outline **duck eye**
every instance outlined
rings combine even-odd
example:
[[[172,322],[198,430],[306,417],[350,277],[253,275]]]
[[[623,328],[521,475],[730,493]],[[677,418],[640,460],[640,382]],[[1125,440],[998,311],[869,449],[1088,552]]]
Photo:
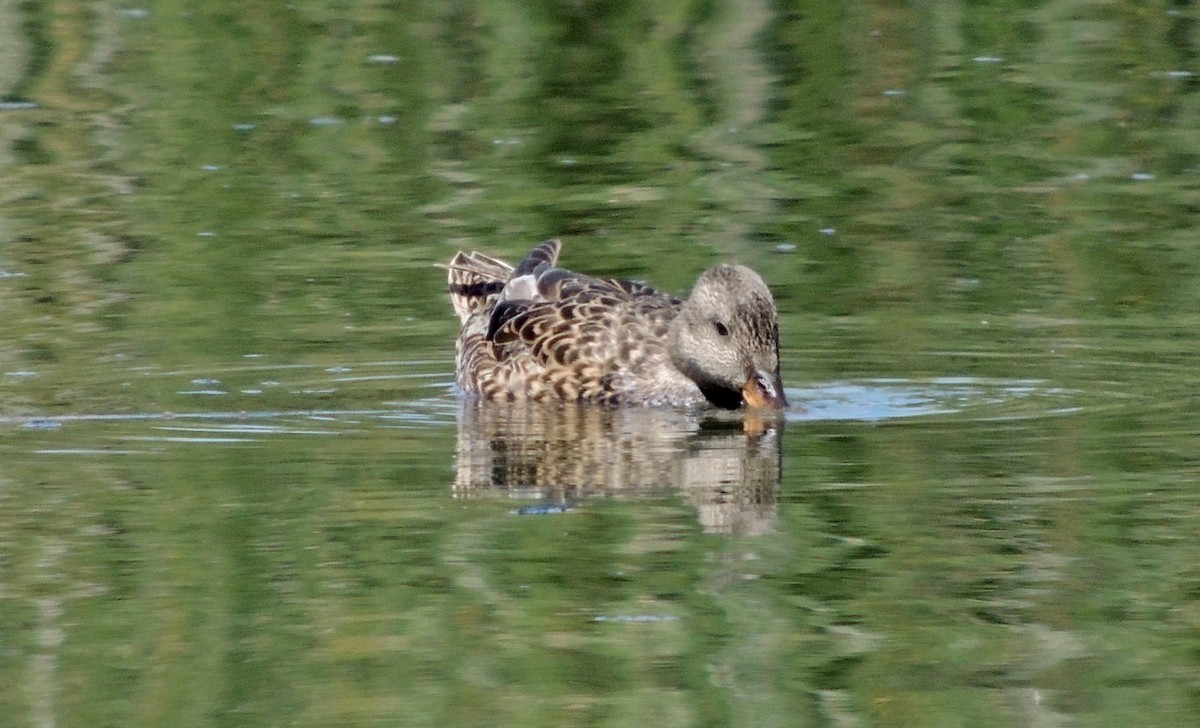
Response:
[[[725,324],[719,321],[714,321],[714,327],[716,332],[718,336],[725,337],[729,335],[729,331]]]

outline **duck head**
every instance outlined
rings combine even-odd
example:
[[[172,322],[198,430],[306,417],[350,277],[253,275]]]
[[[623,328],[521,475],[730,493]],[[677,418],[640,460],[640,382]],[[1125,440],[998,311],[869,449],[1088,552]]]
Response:
[[[757,273],[742,265],[722,265],[707,270],[701,275],[671,326],[670,339],[673,364],[696,384],[709,402],[721,408],[735,409],[744,405],[752,408],[779,410],[787,405],[779,370],[778,314],[768,287]]]

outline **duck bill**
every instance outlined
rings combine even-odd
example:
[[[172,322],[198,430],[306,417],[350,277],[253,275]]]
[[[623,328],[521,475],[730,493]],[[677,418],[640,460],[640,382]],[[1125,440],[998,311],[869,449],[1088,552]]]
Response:
[[[788,405],[784,394],[782,382],[778,374],[770,374],[766,372],[758,371],[750,378],[742,390],[742,397],[747,407],[755,409],[762,409],[781,410]]]

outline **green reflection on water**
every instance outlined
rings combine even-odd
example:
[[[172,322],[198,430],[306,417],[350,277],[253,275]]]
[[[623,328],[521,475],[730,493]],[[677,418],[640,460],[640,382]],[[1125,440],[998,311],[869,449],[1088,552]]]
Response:
[[[1189,4],[950,3],[918,8],[830,3],[350,4],[161,3],[124,7],[67,1],[0,5],[0,175],[0,306],[9,343],[0,349],[0,414],[33,416],[0,422],[0,702],[13,725],[322,724],[719,725],[1096,723],[1179,726],[1197,714],[1195,350],[1197,346],[1195,11]],[[734,256],[764,271],[781,308],[788,385],[890,378],[916,390],[938,377],[1027,382],[1045,397],[995,403],[970,397],[951,414],[870,422],[794,418],[781,438],[783,473],[766,531],[751,537],[710,532],[684,476],[630,495],[609,481],[560,515],[516,516],[529,497],[503,487],[456,499],[456,404],[447,392],[453,331],[438,264],[462,246],[514,257],[550,234],[566,237],[565,263],[586,271],[640,277],[679,293],[712,262]],[[655,455],[679,465],[716,438],[683,438]]]

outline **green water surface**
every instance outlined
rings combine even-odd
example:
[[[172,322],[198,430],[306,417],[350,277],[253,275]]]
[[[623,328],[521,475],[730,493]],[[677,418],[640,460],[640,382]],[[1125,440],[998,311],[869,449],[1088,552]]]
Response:
[[[1200,41],[1200,11],[1192,1],[770,2],[755,0],[343,2],[0,0],[0,726],[1178,726],[1200,724]],[[512,259],[551,235],[564,238],[563,264],[588,272],[637,278],[682,295],[703,268],[733,258],[761,270],[781,309],[783,377],[793,405],[775,426],[692,413],[463,403],[451,388],[454,327],[440,264],[461,247]]]

